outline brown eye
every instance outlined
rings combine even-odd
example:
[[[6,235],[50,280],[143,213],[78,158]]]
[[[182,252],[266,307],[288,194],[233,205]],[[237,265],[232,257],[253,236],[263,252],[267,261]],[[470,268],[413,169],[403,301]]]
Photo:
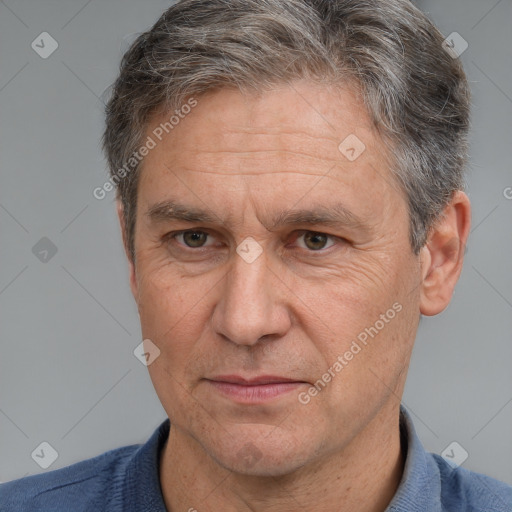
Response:
[[[179,237],[183,237],[183,242],[188,246],[192,248],[202,247],[205,243],[207,239],[208,235],[207,233],[200,231],[186,231],[176,236]]]
[[[314,251],[319,250],[325,248],[327,242],[330,237],[322,233],[308,232],[303,235],[304,239],[304,243],[307,248]]]

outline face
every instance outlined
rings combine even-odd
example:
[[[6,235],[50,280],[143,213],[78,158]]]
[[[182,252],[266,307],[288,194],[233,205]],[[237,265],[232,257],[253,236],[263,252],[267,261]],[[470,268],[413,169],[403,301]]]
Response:
[[[418,322],[420,265],[410,246],[407,201],[390,174],[388,151],[374,130],[359,96],[352,89],[334,89],[302,81],[254,96],[226,88],[197,98],[197,106],[145,157],[139,185],[135,238],[136,264],[130,281],[140,314],[143,337],[158,346],[160,354],[149,367],[153,384],[176,432],[187,437],[224,468],[247,474],[283,474],[347,448],[362,430],[388,407],[397,407]],[[147,135],[171,116],[167,114],[152,118]]]

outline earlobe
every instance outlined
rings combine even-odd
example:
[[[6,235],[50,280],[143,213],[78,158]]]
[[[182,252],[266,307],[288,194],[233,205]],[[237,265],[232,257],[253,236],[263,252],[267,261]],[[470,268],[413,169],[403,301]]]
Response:
[[[130,253],[126,236],[126,229],[125,231],[126,222],[122,202],[118,199],[116,202],[117,211],[122,237],[123,245],[128,262],[129,268],[129,276],[130,286],[132,294],[138,303],[138,287],[135,269],[135,266]]]
[[[470,222],[470,203],[467,195],[461,191],[457,191],[445,209],[442,216],[430,230],[427,241],[420,254],[422,279],[420,298],[420,312],[424,315],[431,316],[442,312],[448,305],[451,299],[455,285],[461,273],[467,239],[469,234]]]

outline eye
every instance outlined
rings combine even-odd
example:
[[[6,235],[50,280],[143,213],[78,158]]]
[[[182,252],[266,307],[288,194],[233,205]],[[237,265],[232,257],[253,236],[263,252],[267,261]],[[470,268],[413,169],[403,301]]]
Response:
[[[198,248],[205,247],[211,244],[206,244],[209,234],[203,231],[195,230],[189,230],[170,234],[169,237],[170,238],[177,240],[180,244],[190,248]]]
[[[164,237],[169,240],[176,240],[179,245],[194,249],[198,249],[214,245],[213,237],[207,232],[200,230],[186,230],[178,232],[170,233]],[[328,249],[336,244],[335,239],[336,237],[319,232],[305,231],[297,235],[295,240],[300,248],[314,252],[319,252],[323,250]]]
[[[313,251],[320,251],[320,250],[332,247],[336,243],[332,242],[329,246],[325,247],[330,238],[332,240],[334,237],[326,234],[317,232],[308,231],[302,233],[297,236],[296,240],[300,240],[303,239],[303,243],[298,245],[301,247]]]

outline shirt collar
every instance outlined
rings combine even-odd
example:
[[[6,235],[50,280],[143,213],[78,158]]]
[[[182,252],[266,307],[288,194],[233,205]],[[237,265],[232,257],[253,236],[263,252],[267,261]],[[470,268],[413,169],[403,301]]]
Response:
[[[160,459],[170,431],[170,422],[167,418],[151,436],[149,440],[136,451],[132,459],[126,469],[126,476],[124,480],[123,497],[123,510],[129,512],[167,512],[163,498],[159,475]]]
[[[398,488],[392,500],[388,506],[385,512],[422,512],[426,510],[430,512],[437,512],[442,510],[439,498],[441,494],[439,469],[431,455],[426,452],[417,435],[409,412],[401,404],[400,411],[400,430],[403,450],[406,456],[403,474]]]
[[[385,512],[438,512],[442,511],[440,500],[435,498],[441,495],[439,470],[434,460],[424,449],[417,435],[409,412],[401,405],[400,410],[400,428],[402,447],[406,457],[403,474],[398,488],[392,500],[388,506]],[[166,512],[159,477],[160,456],[169,434],[170,422],[168,418],[160,425],[147,442],[138,449],[127,468],[123,494],[126,498],[124,505],[126,511]]]

